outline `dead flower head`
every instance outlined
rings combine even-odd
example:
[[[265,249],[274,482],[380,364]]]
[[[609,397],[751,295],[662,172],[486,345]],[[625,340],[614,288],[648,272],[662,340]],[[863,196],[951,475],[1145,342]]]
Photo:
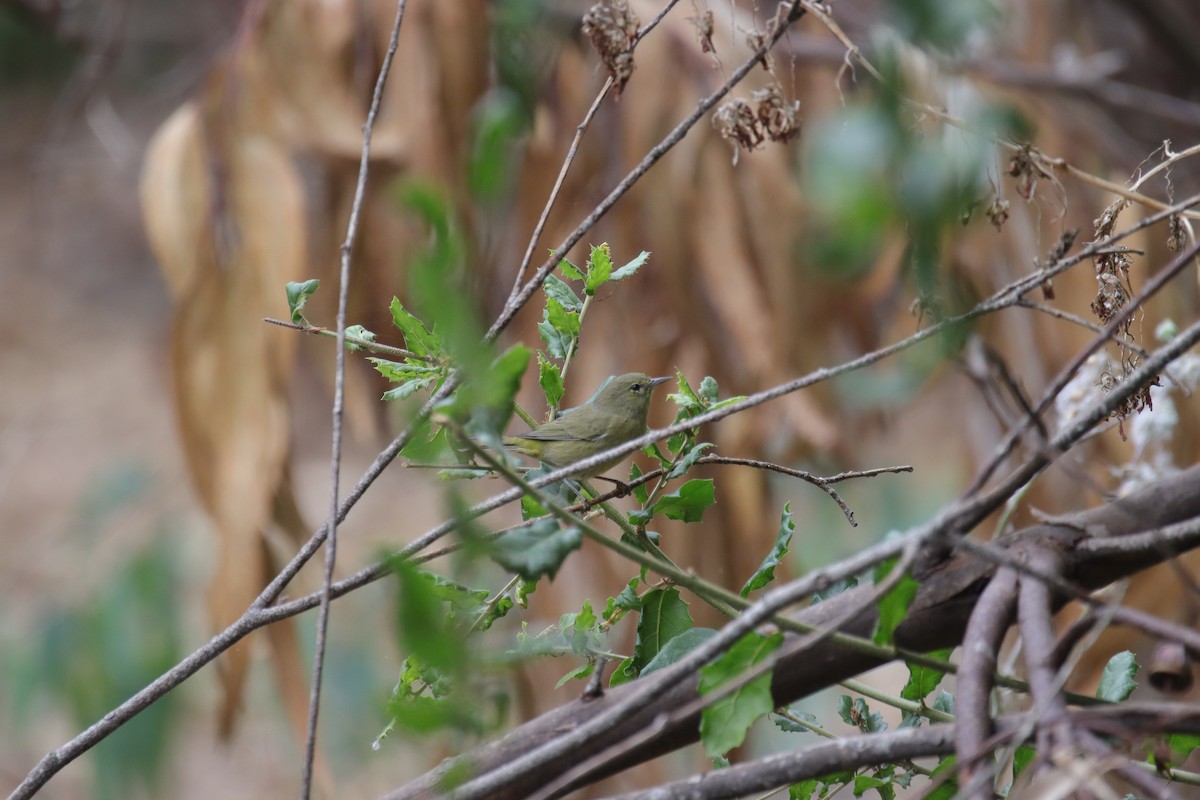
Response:
[[[627,0],[600,0],[587,11],[582,20],[582,31],[588,36],[613,79],[618,97],[630,78],[634,69],[633,50],[636,43],[640,22],[636,14],[629,6]]]

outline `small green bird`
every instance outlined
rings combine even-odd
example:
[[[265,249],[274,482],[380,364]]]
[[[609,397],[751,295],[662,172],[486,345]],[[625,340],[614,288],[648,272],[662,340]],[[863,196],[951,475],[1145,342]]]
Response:
[[[515,437],[503,437],[504,444],[523,454],[556,467],[564,466],[612,448],[638,436],[646,431],[648,410],[653,389],[670,378],[666,377],[653,378],[641,373],[629,373],[607,379],[586,403],[562,412],[560,416],[537,429]],[[582,478],[594,477],[619,463],[624,455],[606,461],[578,475]]]

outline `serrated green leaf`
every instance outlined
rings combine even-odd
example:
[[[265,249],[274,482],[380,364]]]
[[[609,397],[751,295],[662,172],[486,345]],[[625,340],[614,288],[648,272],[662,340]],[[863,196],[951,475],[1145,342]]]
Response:
[[[670,640],[692,628],[693,622],[687,605],[676,588],[669,587],[651,590],[641,597],[639,606],[640,614],[633,656],[633,669],[639,676],[646,664],[650,663]]]
[[[719,391],[718,383],[712,376],[705,376],[697,389],[697,395],[704,404],[709,405],[717,402]]]
[[[780,526],[772,550],[764,559],[758,568],[742,588],[740,593],[742,597],[747,597],[751,591],[755,591],[764,587],[774,580],[774,570],[786,555],[795,529],[790,510],[790,503],[786,503],[782,514]]]
[[[306,322],[301,312],[310,297],[317,291],[320,283],[318,279],[311,279],[300,282],[287,282],[285,290],[291,321],[296,324]]]
[[[1103,672],[1096,691],[1096,698],[1112,702],[1122,702],[1129,697],[1138,684],[1134,679],[1139,669],[1133,653],[1129,651],[1123,651],[1112,656],[1108,662]]]
[[[921,664],[906,663],[910,678],[900,693],[902,698],[914,701],[922,701],[935,690],[945,676],[946,671]],[[945,649],[929,653],[928,657],[943,661],[948,661],[952,649]]]
[[[585,276],[584,272],[577,267],[574,263],[567,259],[562,259],[559,263],[558,267],[565,277],[571,280],[584,280]]]
[[[616,607],[628,611],[638,610],[641,605],[641,600],[637,594],[637,588],[640,582],[639,577],[635,577],[630,580],[626,586],[616,597],[612,598]]]
[[[395,401],[404,399],[436,382],[440,376],[433,375],[414,379],[405,382],[389,390],[382,395],[383,401]]]
[[[776,714],[771,717],[773,723],[782,731],[792,733],[809,733],[813,732],[810,728],[800,725],[786,717]],[[796,717],[815,726],[820,727],[818,719],[811,713],[793,708],[788,708],[788,713],[792,716]]]
[[[400,382],[436,374],[441,372],[441,367],[433,366],[419,362],[415,363],[410,361],[398,362],[376,357],[368,357],[367,360],[372,363],[375,369],[386,379],[393,382]]]
[[[552,274],[548,274],[543,283],[543,288],[548,298],[552,298],[568,311],[578,311],[582,305],[582,301],[575,293],[568,284]]]
[[[600,245],[592,246],[589,259],[588,270],[585,280],[585,294],[594,295],[596,290],[610,279],[612,271],[611,251],[607,242]]]
[[[640,674],[644,676],[658,670],[672,665],[717,633],[716,629],[706,628],[691,628],[671,638],[644,667]]]
[[[555,364],[549,361],[539,351],[538,355],[539,375],[539,384],[542,388],[549,406],[557,407],[560,403],[564,393],[564,386],[560,368]]]
[[[580,322],[578,313],[567,309],[552,297],[548,297],[546,304],[546,321],[566,337],[573,338],[577,336],[580,330]]]
[[[596,633],[597,619],[589,600],[585,600],[581,611],[574,615],[572,621],[572,637],[571,644],[574,651],[581,653],[585,653],[591,650],[592,639]]]
[[[346,346],[349,351],[354,352],[363,349],[363,346],[351,340],[355,339],[372,343],[376,341],[376,334],[359,324],[350,326],[345,330],[346,340]]]
[[[528,580],[536,580],[544,576],[553,577],[567,556],[579,547],[582,541],[582,531],[575,526],[561,527],[559,522],[553,519],[545,519],[521,526],[494,540],[491,552],[493,558],[502,566]]]
[[[694,479],[688,481],[675,492],[659,497],[652,509],[653,514],[662,513],[671,519],[687,522],[701,522],[704,511],[715,503],[714,484],[713,479]]]
[[[397,298],[393,297],[390,307],[391,316],[394,324],[404,337],[407,348],[420,356],[439,355],[440,346],[436,338],[425,326],[422,322],[406,310]]]
[[[751,725],[774,709],[774,701],[771,694],[771,674],[766,673],[745,684],[727,696],[704,708],[701,720],[701,738],[709,757],[720,755],[742,744]],[[783,634],[778,632],[767,637],[752,631],[741,638],[718,660],[701,668],[700,672],[699,691],[702,696],[711,693],[725,683],[736,678],[763,661],[782,644]]]
[[[661,467],[665,469],[669,468],[673,460],[662,452],[657,443],[653,443],[643,448],[642,452],[656,459]]]
[[[846,695],[840,695],[837,713],[843,721],[865,733],[876,733],[885,731],[888,727],[884,721],[881,714],[877,712],[871,712],[869,706],[862,697],[852,698]]]
[[[919,588],[919,582],[906,573],[894,587],[876,601],[878,617],[873,637],[875,643],[884,646],[892,645],[894,631],[907,617],[908,609],[916,595]],[[883,563],[875,571],[875,583],[883,581],[896,563],[894,559]]]
[[[620,282],[635,275],[642,266],[647,263],[650,253],[647,251],[642,251],[639,255],[618,269],[612,272],[610,280],[614,282]]]
[[[537,328],[550,356],[560,359],[565,359],[573,338],[563,333],[547,320],[538,323]]]
[[[701,442],[693,445],[677,458],[675,464],[668,473],[666,477],[667,481],[681,476],[687,472],[704,454],[705,450],[715,447],[715,443]]]

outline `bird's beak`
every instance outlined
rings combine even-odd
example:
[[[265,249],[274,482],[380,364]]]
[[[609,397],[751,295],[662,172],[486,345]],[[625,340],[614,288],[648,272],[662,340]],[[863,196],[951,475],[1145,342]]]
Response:
[[[671,379],[669,375],[668,377],[656,377],[650,379],[650,383],[652,388]]]

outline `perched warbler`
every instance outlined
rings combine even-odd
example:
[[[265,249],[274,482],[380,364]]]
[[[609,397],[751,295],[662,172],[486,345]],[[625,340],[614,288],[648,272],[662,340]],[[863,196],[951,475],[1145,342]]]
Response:
[[[657,385],[669,379],[665,377],[652,378],[642,373],[629,373],[607,379],[586,403],[562,412],[558,417],[537,429],[515,437],[503,437],[504,444],[521,453],[556,467],[564,466],[612,448],[644,433],[647,426],[647,414],[652,392]],[[581,478],[594,477],[619,463],[625,456],[620,456],[601,463],[579,474]]]

